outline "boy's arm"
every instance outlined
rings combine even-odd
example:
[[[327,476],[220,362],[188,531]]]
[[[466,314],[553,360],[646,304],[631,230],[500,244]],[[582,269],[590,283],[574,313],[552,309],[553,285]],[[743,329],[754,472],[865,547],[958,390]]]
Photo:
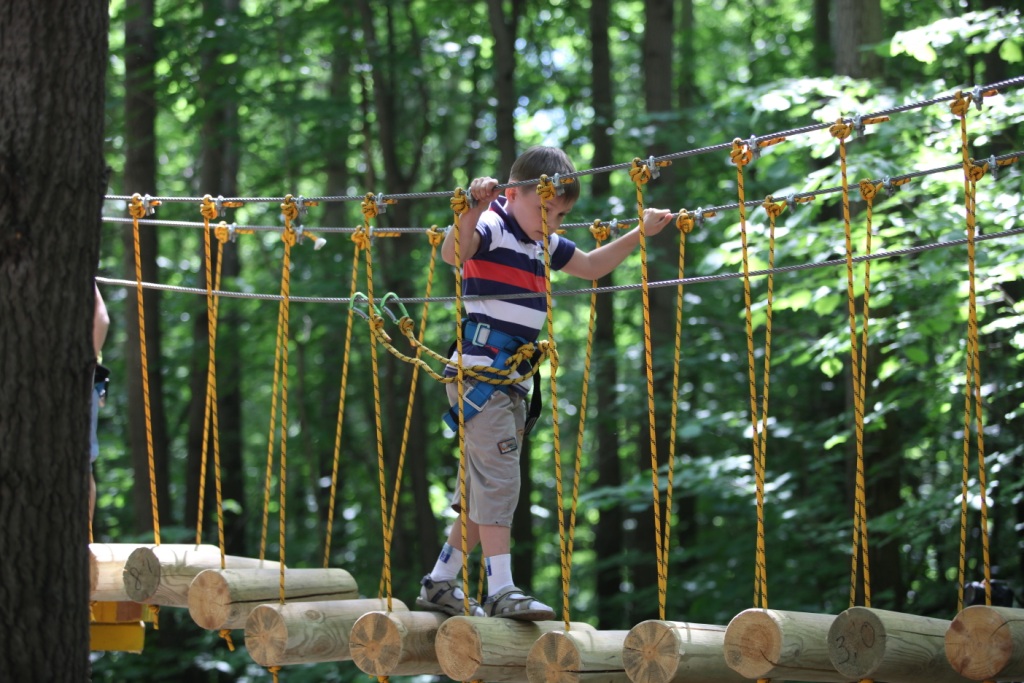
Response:
[[[639,226],[626,234],[589,252],[577,249],[563,269],[568,274],[588,280],[596,280],[612,272],[639,244]],[[649,208],[644,213],[645,235],[649,237],[658,234],[675,217],[669,210]]]
[[[476,200],[475,204],[459,217],[460,260],[464,262],[473,256],[478,250],[481,239],[476,229],[477,222],[482,214],[500,194],[496,189],[499,181],[488,177],[476,178],[471,182],[468,194]],[[449,230],[446,235],[441,250],[442,259],[450,265],[455,265],[456,260],[454,230]]]

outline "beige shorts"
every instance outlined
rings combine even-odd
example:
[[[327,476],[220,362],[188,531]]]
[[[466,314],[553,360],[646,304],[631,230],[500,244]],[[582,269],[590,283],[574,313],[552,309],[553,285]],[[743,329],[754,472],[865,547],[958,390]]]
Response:
[[[522,443],[526,414],[525,398],[515,390],[509,393],[499,388],[488,399],[480,412],[466,422],[466,496],[469,519],[478,524],[511,527],[520,492],[520,450]],[[460,512],[461,491],[457,480],[450,500],[453,508]],[[456,405],[458,398],[457,383],[449,383],[446,388],[450,405]],[[474,383],[468,380],[463,387],[466,394],[471,390]]]

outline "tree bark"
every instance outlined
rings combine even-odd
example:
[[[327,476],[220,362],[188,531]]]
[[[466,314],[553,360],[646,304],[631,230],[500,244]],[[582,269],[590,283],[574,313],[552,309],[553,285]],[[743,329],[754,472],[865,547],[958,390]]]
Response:
[[[0,146],[0,339],[0,544],[0,640],[5,644],[0,655],[0,669],[13,680],[87,680],[89,676],[88,641],[89,550],[88,541],[89,408],[95,362],[92,334],[95,276],[99,254],[101,208],[107,180],[103,154],[103,142],[108,13],[106,2],[65,3],[13,0],[5,5],[0,26]]]
[[[593,167],[611,165],[614,158],[613,139],[610,133],[614,117],[612,66],[609,35],[610,21],[610,0],[593,0],[589,16],[592,51],[592,86],[595,117],[591,132],[594,145]],[[593,377],[591,388],[597,420],[593,422],[595,437],[594,455],[598,471],[597,488],[616,488],[622,484],[618,423],[609,417],[616,415],[617,353],[599,353],[594,356]],[[613,506],[601,511],[595,530],[597,616],[599,628],[608,629],[621,625],[622,617],[619,596],[623,581],[621,555],[623,545],[622,528],[623,517],[621,507]],[[613,295],[602,295],[597,298],[595,333],[595,348],[600,349],[615,349],[615,313]],[[611,180],[609,174],[596,174],[591,181],[595,202],[605,202],[611,194]],[[599,286],[610,286],[613,282],[611,275],[599,280]]]
[[[125,352],[129,418],[129,442],[136,485],[133,490],[134,520],[138,534],[154,528],[148,441],[152,441],[159,519],[168,518],[167,431],[160,366],[161,352],[160,296],[157,290],[145,290],[143,298],[143,314],[146,327],[151,438],[147,435],[140,341],[140,321],[136,295],[127,295],[125,308],[127,338]],[[125,193],[156,194],[156,139],[155,135],[156,105],[154,87],[155,80],[156,42],[153,24],[153,0],[131,0],[126,6],[125,39],[125,165],[123,186]],[[141,279],[146,282],[157,282],[159,277],[156,259],[159,249],[157,229],[140,226]],[[136,277],[133,232],[130,224],[123,232],[125,247],[125,275],[128,280]]]
[[[193,346],[187,443],[188,457],[185,511],[185,526],[197,528],[202,463],[204,425],[207,432],[203,533],[217,529],[215,440],[219,449],[222,499],[244,500],[244,488],[241,446],[240,353],[220,353],[215,356],[219,434],[214,435],[212,418],[206,419],[209,348],[208,308],[205,299],[197,300],[193,316]],[[230,197],[237,196],[237,109],[232,93],[239,77],[232,79],[229,71],[237,67],[220,63],[222,36],[214,35],[203,43],[201,78],[197,85],[203,105],[202,150],[199,194]],[[227,349],[239,347],[224,342],[237,338],[237,315],[231,315],[232,302],[221,299],[217,324],[218,347]],[[241,515],[225,512],[225,545],[230,540],[229,553],[245,554]],[[238,10],[238,0],[207,0],[204,5],[207,26],[217,26],[216,19],[236,17]],[[240,272],[237,244],[230,242],[224,245],[221,282],[228,281]],[[199,248],[200,269],[198,286],[204,287],[207,281],[206,248],[202,241]],[[211,274],[217,272],[218,240],[211,234]],[[218,544],[216,537],[203,536],[203,541]],[[222,214],[214,222],[231,219]]]
[[[882,39],[882,14],[880,0],[836,0],[835,9],[835,29],[832,33],[834,42],[835,62],[835,70],[837,74],[858,78],[869,78],[881,76],[882,59],[870,49]]]
[[[515,132],[515,110],[518,98],[515,78],[517,26],[524,9],[524,0],[513,0],[510,13],[505,13],[503,0],[488,0],[487,4],[493,36],[495,40],[494,61],[494,96],[498,102],[495,109],[496,131],[496,142],[499,152],[499,173],[507,174],[517,156],[517,144]],[[506,176],[497,176],[500,181],[504,181]]]

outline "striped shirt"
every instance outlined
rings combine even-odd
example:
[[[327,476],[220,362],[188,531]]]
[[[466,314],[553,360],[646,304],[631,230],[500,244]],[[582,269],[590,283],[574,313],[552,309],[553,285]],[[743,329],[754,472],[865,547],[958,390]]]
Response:
[[[512,299],[489,298],[464,301],[464,305],[468,319],[534,342],[546,321],[547,309],[543,243],[530,240],[513,217],[505,212],[506,197],[499,197],[479,218],[476,229],[480,236],[480,244],[476,253],[464,263],[462,288],[464,296],[503,296],[513,294],[534,293],[538,296]],[[552,270],[560,270],[569,262],[576,249],[575,242],[554,233],[548,239]],[[463,342],[463,366],[490,365],[497,351],[493,348],[472,345],[467,338]],[[512,386],[523,393],[529,392],[533,381],[528,380]],[[455,368],[450,365],[445,369],[448,376],[456,374]],[[457,360],[454,353],[451,360]]]

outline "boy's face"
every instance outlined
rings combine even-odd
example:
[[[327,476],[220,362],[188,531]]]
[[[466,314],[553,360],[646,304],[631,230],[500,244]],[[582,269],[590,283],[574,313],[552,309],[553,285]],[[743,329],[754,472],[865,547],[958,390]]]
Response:
[[[544,236],[540,196],[534,186],[524,185],[507,188],[506,193],[507,200],[506,211],[512,215],[529,238],[535,241],[542,241]],[[559,228],[575,203],[562,195],[557,195],[554,199],[547,202],[547,226],[549,235]]]

